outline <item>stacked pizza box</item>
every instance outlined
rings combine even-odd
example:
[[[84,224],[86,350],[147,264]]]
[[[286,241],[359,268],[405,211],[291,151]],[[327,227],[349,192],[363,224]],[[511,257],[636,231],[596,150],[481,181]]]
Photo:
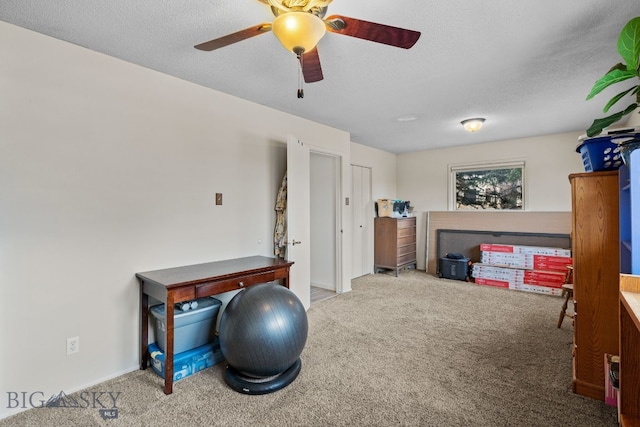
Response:
[[[562,295],[561,286],[565,283],[568,267],[572,265],[571,250],[561,248],[514,245],[496,244],[480,244],[481,262],[473,264],[472,275],[476,284],[492,286],[551,295]]]

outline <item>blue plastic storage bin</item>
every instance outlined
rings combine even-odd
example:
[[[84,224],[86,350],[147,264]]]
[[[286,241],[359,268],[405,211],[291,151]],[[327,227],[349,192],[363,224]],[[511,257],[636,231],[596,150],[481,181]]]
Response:
[[[623,128],[611,129],[603,131],[601,135],[589,138],[583,135],[579,138],[580,143],[575,151],[581,154],[584,166],[586,172],[590,172],[612,170],[617,170],[623,163],[622,155],[619,144],[640,137],[640,128],[627,127]]]
[[[217,336],[212,343],[208,344],[174,355],[174,369],[173,380],[177,381],[214,365],[224,360]],[[150,364],[155,373],[164,378],[165,356],[163,351],[154,343],[148,346]]]
[[[575,150],[581,154],[584,166],[586,172],[590,172],[610,170],[617,170],[622,164],[622,158],[618,145],[612,142],[609,136],[585,139]]]
[[[221,305],[221,301],[214,298],[202,298],[195,300],[198,303],[196,308],[183,311],[176,309],[174,312],[174,355],[212,342],[213,342],[215,335],[216,322]],[[159,304],[150,308],[149,311],[155,319],[155,335],[157,344],[161,351],[165,351],[166,347],[165,336],[166,324],[164,304]]]

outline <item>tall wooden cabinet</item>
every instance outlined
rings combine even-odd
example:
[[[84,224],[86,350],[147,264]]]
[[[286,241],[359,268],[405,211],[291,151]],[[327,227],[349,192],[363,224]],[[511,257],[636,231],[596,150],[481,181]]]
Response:
[[[604,354],[618,354],[619,346],[619,188],[617,171],[573,174],[569,176],[572,196],[572,253],[574,265],[574,298],[575,302],[573,372],[572,388],[575,393],[604,401]]]
[[[400,218],[376,217],[374,224],[374,272],[377,273],[381,269],[390,269],[394,270],[397,277],[399,269],[411,265],[416,265],[416,217]]]

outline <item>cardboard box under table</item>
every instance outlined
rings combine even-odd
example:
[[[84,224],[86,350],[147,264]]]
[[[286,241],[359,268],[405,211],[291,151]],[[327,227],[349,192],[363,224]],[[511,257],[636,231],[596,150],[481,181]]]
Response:
[[[174,312],[174,355],[214,342],[217,317],[222,303],[218,299],[207,297],[194,300],[198,307],[184,311],[177,309]],[[163,353],[166,348],[166,335],[165,308],[163,303],[150,308],[150,312],[155,319],[155,334],[157,346]]]

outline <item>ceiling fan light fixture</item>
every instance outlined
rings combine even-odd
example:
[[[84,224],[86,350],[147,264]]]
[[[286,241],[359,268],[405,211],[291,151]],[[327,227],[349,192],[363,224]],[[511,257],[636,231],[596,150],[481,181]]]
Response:
[[[326,27],[324,21],[312,13],[300,11],[294,11],[278,15],[273,21],[271,29],[281,43],[287,50],[298,54],[308,52],[314,48],[326,32]]]
[[[486,119],[482,118],[470,118],[472,119],[467,119],[462,121],[461,123],[466,131],[469,132],[475,132],[479,131],[482,127]]]

